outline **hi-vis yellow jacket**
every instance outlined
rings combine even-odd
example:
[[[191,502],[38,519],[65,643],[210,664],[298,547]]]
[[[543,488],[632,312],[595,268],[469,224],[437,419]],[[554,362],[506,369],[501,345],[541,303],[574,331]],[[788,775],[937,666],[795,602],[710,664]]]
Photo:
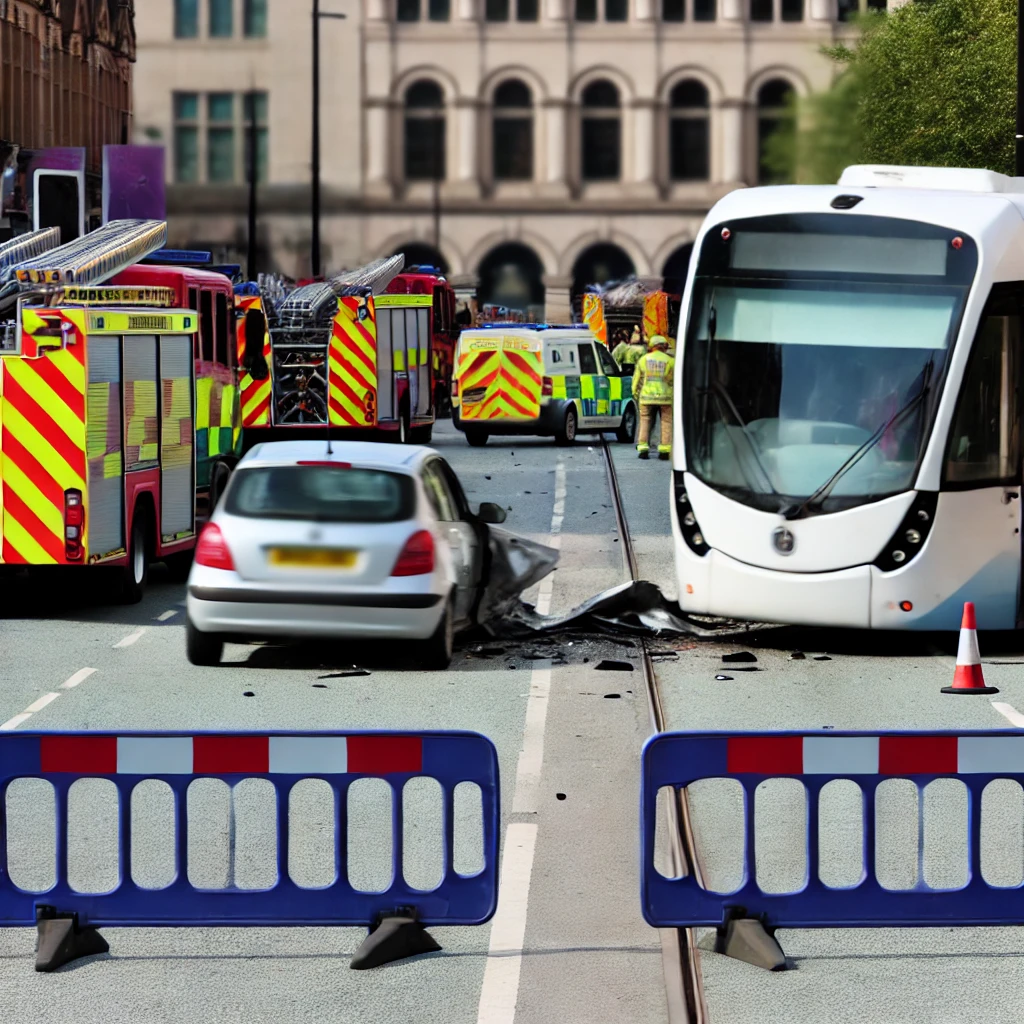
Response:
[[[653,350],[637,362],[633,377],[632,390],[634,398],[639,400],[641,405],[663,405],[672,403],[675,359],[664,352],[657,350]]]

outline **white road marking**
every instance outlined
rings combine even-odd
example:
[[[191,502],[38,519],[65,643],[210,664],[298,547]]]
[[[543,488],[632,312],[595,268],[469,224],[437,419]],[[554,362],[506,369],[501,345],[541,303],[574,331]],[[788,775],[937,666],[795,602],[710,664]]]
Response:
[[[61,695],[57,692],[51,692],[42,696],[26,708],[25,714],[30,715],[41,710]]]
[[[145,631],[143,628],[123,638],[112,646],[115,648],[124,648],[132,645],[138,641],[141,638]]]
[[[501,869],[499,906],[492,923],[488,956],[478,1009],[478,1024],[514,1024],[522,963],[522,952],[527,921],[529,892],[538,826],[533,823],[512,823],[507,827]],[[532,671],[521,747],[511,813],[537,813],[543,759],[545,730],[551,683],[551,665],[549,660]],[[555,495],[549,545],[560,548],[566,496],[566,473],[564,463],[556,464]],[[536,608],[540,614],[549,614],[553,589],[553,576],[549,574],[540,584]]]
[[[498,909],[492,921],[488,954],[478,1010],[478,1024],[514,1024],[528,909],[528,898],[538,825],[531,823],[512,823],[507,828],[501,868],[501,894]]]
[[[0,731],[10,731],[15,729],[21,724],[31,717],[31,713],[23,713],[15,716],[0,726]]]
[[[1024,729],[1024,715],[1008,703],[998,702],[991,702],[993,708],[1002,715],[1015,727]]]
[[[95,668],[84,668],[79,670],[61,685],[59,689],[71,689],[77,686],[97,671]]]
[[[157,621],[165,622],[172,618],[178,613],[177,609],[172,609],[165,611],[158,616],[157,617]]]

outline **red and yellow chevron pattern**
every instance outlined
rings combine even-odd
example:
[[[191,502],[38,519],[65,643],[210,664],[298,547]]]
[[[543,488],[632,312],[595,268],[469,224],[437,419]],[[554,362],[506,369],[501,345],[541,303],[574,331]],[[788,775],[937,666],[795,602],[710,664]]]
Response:
[[[377,423],[377,361],[375,313],[372,297],[348,296],[339,299],[338,312],[334,319],[329,351],[328,386],[330,424],[347,427],[374,427]]]
[[[607,346],[608,342],[607,333],[607,327],[605,319],[603,301],[600,295],[586,292],[583,296],[582,314],[584,322],[588,325],[592,334],[603,344]]]
[[[240,382],[242,422],[243,427],[270,426],[270,410],[272,390],[272,380],[270,376],[265,380],[255,381],[247,372]],[[261,299],[257,297],[245,297],[238,302],[243,314],[237,321],[237,341],[239,366],[243,357],[245,344],[244,326],[245,320],[244,313],[251,308],[261,309]],[[268,367],[272,369],[272,356],[269,332],[264,336],[263,355]]]
[[[457,374],[461,399],[461,419],[479,421],[500,419],[515,420],[531,420],[539,417],[542,380],[541,353],[522,349],[476,350],[469,346],[461,355]]]
[[[668,337],[670,332],[669,317],[669,296],[664,290],[645,295],[644,301],[643,324],[643,340],[648,343],[652,337],[659,336]]]
[[[81,312],[25,311],[23,318],[23,350],[41,353],[35,358],[9,356],[0,360],[0,517],[3,523],[0,562],[7,564],[34,565],[64,563],[64,491],[77,488],[86,497],[85,355],[84,320]],[[52,337],[32,337],[33,327],[44,318],[59,318],[66,325],[67,347],[54,347]]]

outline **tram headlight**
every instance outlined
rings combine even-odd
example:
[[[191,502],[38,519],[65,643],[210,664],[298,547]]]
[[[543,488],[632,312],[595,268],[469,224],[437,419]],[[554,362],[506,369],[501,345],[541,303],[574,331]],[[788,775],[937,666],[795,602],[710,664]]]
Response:
[[[673,472],[673,487],[677,517],[683,537],[688,547],[696,554],[702,557],[707,554],[710,549],[704,538],[689,501],[685,488],[684,474],[678,470]]]
[[[924,546],[933,523],[937,506],[938,496],[937,492],[918,492],[901,523],[873,564],[884,572],[890,572],[902,567],[917,556]]]

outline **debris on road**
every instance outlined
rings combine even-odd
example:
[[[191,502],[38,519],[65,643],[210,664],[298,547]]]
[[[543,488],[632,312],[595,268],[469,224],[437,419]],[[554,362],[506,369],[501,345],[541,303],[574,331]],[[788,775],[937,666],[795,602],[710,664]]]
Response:
[[[741,651],[723,655],[721,659],[723,663],[755,663],[758,659],[752,652],[746,651]]]
[[[635,669],[631,662],[611,660],[603,660],[594,667],[599,671],[626,671],[631,672]]]

